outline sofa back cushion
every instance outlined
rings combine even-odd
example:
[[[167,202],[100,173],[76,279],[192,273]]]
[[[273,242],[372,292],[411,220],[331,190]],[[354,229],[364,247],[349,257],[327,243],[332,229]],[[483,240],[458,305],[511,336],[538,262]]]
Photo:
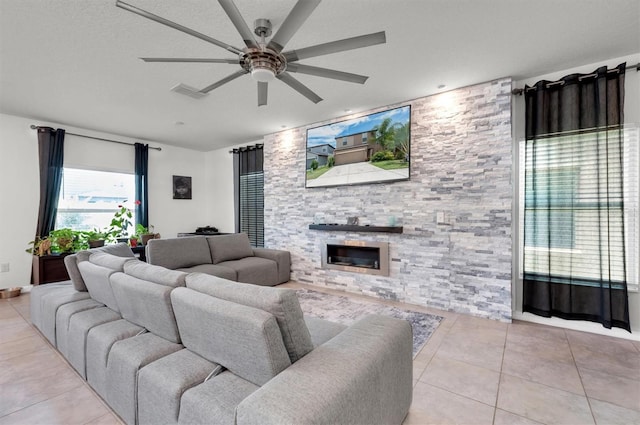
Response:
[[[313,344],[295,290],[290,289],[266,287],[234,282],[214,276],[198,273],[192,273],[187,276],[186,281],[187,287],[212,296],[236,303],[263,310],[273,315],[276,319],[291,362],[295,362],[313,349]]]
[[[161,266],[153,265],[138,261],[132,261],[124,264],[124,272],[128,275],[147,281],[171,287],[185,286],[185,278],[188,273],[168,269]]]
[[[105,305],[116,312],[120,311],[116,300],[113,293],[109,279],[112,274],[117,273],[117,271],[112,269],[95,264],[89,261],[81,261],[77,263],[79,271],[90,295],[93,299]]]
[[[146,249],[146,257],[149,264],[161,266],[170,269],[175,269],[189,267],[201,264],[209,264],[212,262],[209,247],[205,237],[183,237],[179,238],[159,239],[153,239],[148,242]]]
[[[221,365],[242,378],[259,386],[263,385],[291,364],[275,317],[265,311],[209,296],[187,288],[175,288],[170,295],[184,346],[207,360]]]
[[[83,251],[78,253],[66,256],[64,260],[65,265],[73,285],[76,290],[86,292],[87,288],[77,265],[78,261],[87,261],[89,256],[93,253],[98,252],[104,252],[121,257],[134,258],[136,257],[126,243],[119,243]]]
[[[213,264],[217,264],[226,261],[242,259],[242,258],[255,256],[247,234],[243,233],[238,233],[236,234],[213,236],[206,237],[211,252],[211,256]]]
[[[162,285],[143,280],[123,273],[113,273],[110,278],[114,294],[120,308],[122,317],[132,323],[145,328],[154,334],[174,343],[180,343],[181,339],[178,330],[170,298],[170,294],[174,287]]]

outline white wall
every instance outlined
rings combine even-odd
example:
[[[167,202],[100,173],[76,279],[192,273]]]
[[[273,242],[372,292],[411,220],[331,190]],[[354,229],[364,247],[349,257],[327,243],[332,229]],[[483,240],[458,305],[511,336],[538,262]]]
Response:
[[[102,133],[10,115],[0,114],[0,176],[4,184],[0,185],[0,263],[10,263],[10,272],[0,273],[0,288],[29,285],[31,269],[31,256],[25,252],[28,242],[34,239],[37,216],[39,187],[37,133],[29,128],[30,124],[46,125],[71,132],[127,142],[138,141],[120,136]],[[180,232],[189,232],[212,221],[207,215],[207,200],[211,198],[205,155],[201,152],[148,142],[150,146],[161,147],[161,151],[149,149],[149,221],[163,237],[174,237]],[[65,166],[92,169],[134,173],[134,147],[67,135],[65,139]],[[174,200],[172,190],[172,175],[192,176],[192,200]]]
[[[235,232],[235,225],[233,165],[233,156],[230,152],[232,149],[247,146],[264,143],[263,140],[253,142],[224,148],[207,152],[205,156],[206,168],[206,179],[208,186],[207,216],[210,220],[206,225],[214,226],[221,232],[231,233]]]
[[[568,321],[556,318],[547,319],[527,313],[522,314],[522,283],[517,272],[513,274],[514,278],[513,300],[514,318],[539,322],[552,325],[634,339],[640,339],[637,333],[640,329],[640,294],[636,292],[629,292],[630,315],[631,327],[634,333],[630,334],[625,331],[618,329],[609,330],[596,323],[577,321]],[[611,59],[607,61],[582,66],[515,82],[514,87],[522,88],[526,85],[533,86],[537,81],[544,80],[554,81],[572,73],[589,73],[602,66],[612,68],[625,61],[629,67],[640,62],[640,53],[624,57]],[[625,124],[634,124],[640,127],[640,72],[632,69],[625,72],[625,103],[624,108]],[[514,96],[513,108],[514,154],[514,177],[519,175],[517,154],[519,141],[524,140],[525,116],[524,96]],[[518,249],[519,230],[517,224],[519,220],[519,199],[518,195],[519,189],[518,182],[515,178],[514,215],[514,247]],[[514,250],[514,270],[520,270],[521,255],[519,250]],[[640,259],[636,258],[631,261],[640,262]]]

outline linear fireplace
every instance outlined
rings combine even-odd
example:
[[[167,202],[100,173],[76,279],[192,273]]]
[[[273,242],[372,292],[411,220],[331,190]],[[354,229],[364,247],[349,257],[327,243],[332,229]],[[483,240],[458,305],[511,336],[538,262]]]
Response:
[[[322,248],[322,268],[334,269],[353,272],[378,275],[389,276],[389,244],[386,242],[374,242],[353,240],[335,241],[325,241]]]

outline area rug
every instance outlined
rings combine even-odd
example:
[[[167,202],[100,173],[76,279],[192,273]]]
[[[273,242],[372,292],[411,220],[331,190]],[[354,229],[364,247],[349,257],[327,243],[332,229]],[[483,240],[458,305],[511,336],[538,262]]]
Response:
[[[305,315],[316,317],[347,325],[351,324],[361,317],[371,314],[382,314],[409,321],[413,330],[413,356],[415,357],[422,348],[439,325],[443,318],[439,316],[388,306],[373,302],[336,295],[300,288],[297,292],[301,307]]]

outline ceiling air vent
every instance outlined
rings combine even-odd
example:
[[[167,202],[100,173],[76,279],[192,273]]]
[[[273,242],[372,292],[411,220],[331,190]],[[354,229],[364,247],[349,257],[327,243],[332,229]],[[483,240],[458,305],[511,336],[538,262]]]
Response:
[[[171,88],[171,91],[185,95],[191,97],[195,99],[199,99],[207,95],[209,93],[204,93],[195,88],[189,86],[181,83]]]

